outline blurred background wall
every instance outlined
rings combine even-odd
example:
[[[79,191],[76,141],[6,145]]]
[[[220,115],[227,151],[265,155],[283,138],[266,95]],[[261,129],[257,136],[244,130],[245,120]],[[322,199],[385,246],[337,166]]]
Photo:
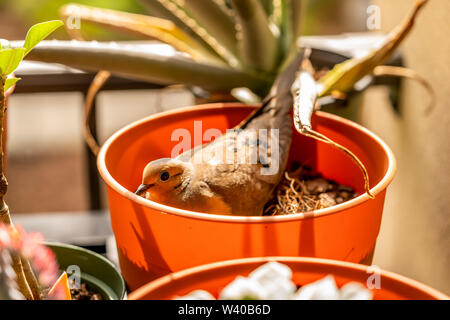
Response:
[[[373,88],[364,95],[361,112],[359,118],[361,123],[378,134],[391,146],[398,160],[398,172],[388,192],[383,221],[376,251],[374,263],[386,269],[401,273],[428,284],[449,294],[450,290],[450,105],[450,0],[431,0],[421,14],[413,31],[402,46],[406,66],[418,72],[430,82],[436,93],[437,102],[431,115],[425,118],[424,112],[431,99],[421,86],[408,80],[403,82],[403,90],[401,94],[400,112],[396,113],[388,102],[386,89],[381,88]],[[405,16],[414,1],[408,0],[376,0],[372,2],[381,7],[382,31],[389,31]]]

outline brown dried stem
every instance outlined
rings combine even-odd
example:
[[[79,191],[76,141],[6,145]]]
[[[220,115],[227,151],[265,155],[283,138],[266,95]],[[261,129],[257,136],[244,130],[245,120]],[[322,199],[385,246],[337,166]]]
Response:
[[[90,126],[90,120],[92,113],[96,96],[106,82],[111,76],[110,71],[102,70],[97,73],[89,87],[86,95],[84,107],[84,126],[83,130],[85,141],[92,153],[96,156],[98,155],[100,148],[95,138],[92,133]],[[80,31],[76,29],[70,29],[65,25],[67,33],[72,39],[80,41],[85,41]],[[64,20],[70,12],[70,8],[79,6],[75,5],[69,5],[61,9],[60,14],[63,19]],[[81,10],[82,6],[79,7]]]
[[[360,159],[353,153],[345,147],[335,142],[324,135],[318,132],[313,130],[309,127],[305,127],[302,131],[303,135],[310,137],[328,144],[347,154],[358,166],[363,174],[365,185],[365,190],[369,197],[373,199],[375,198],[370,189],[369,176],[367,171],[364,165]]]
[[[87,93],[85,101],[85,112],[84,133],[85,141],[89,147],[92,153],[96,156],[98,155],[100,148],[90,129],[90,119],[92,112],[96,95],[101,89],[106,82],[110,78],[111,74],[109,71],[104,70],[97,73],[90,86]]]
[[[294,97],[294,124],[297,131],[301,134],[306,136],[328,144],[347,154],[358,166],[363,174],[365,185],[365,189],[370,198],[374,198],[374,195],[371,193],[370,188],[369,175],[363,163],[358,158],[358,157],[345,147],[339,144],[322,134],[312,129],[311,121],[312,113],[314,112],[318,96],[317,83],[314,78],[314,70],[308,58],[305,58],[302,64],[302,67],[298,74],[297,79],[291,89]]]
[[[3,126],[5,113],[6,101],[4,88],[5,86],[5,77],[0,76],[0,223],[10,226],[15,230],[11,220],[10,212],[5,200],[8,186],[8,182],[4,173],[3,163],[4,159],[3,144],[3,133],[4,129]],[[17,284],[21,293],[27,300],[31,300],[35,299],[35,296],[30,288],[27,275],[31,278],[30,272],[33,272],[23,266],[22,259],[18,253],[11,252],[12,265],[17,277]],[[37,284],[32,284],[35,289]]]
[[[386,66],[378,66],[374,69],[373,74],[374,76],[379,77],[386,76],[401,77],[417,81],[420,84],[427,90],[430,96],[430,102],[425,110],[425,115],[429,115],[432,111],[436,102],[436,95],[434,89],[428,81],[415,71],[411,69],[402,67],[392,66]]]

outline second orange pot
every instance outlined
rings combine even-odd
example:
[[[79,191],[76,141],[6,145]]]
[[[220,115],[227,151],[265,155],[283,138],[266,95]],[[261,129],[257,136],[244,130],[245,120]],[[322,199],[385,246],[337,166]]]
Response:
[[[170,156],[172,148],[180,142],[170,140],[175,129],[187,129],[195,145],[202,143],[202,132],[214,127],[223,131],[236,125],[256,107],[237,104],[204,105],[158,114],[134,123],[114,134],[102,147],[98,160],[100,173],[107,184],[112,226],[116,239],[121,269],[126,282],[132,290],[162,275],[199,265],[225,260],[261,256],[304,256],[370,263],[380,227],[386,189],[395,174],[395,159],[388,146],[370,131],[352,122],[330,114],[318,112],[313,116],[313,124],[316,129],[353,151],[366,165],[371,181],[371,190],[376,197],[373,201],[364,193],[362,175],[357,166],[342,152],[295,133],[291,148],[290,161],[296,160],[315,168],[326,177],[355,188],[361,195],[345,203],[329,208],[303,214],[268,217],[234,217],[192,212],[173,208],[138,197],[133,192],[141,182],[142,170],[149,161]],[[194,131],[194,121],[202,121],[201,133]]]
[[[145,285],[127,296],[129,300],[169,300],[186,295],[195,290],[205,290],[217,297],[220,291],[238,276],[246,276],[258,267],[270,261],[276,261],[290,267],[293,272],[292,280],[297,285],[306,285],[324,278],[329,274],[333,276],[339,288],[350,282],[356,282],[367,288],[368,284],[370,285],[374,300],[449,300],[448,296],[434,289],[416,281],[394,273],[382,270],[375,270],[369,267],[352,263],[324,259],[289,257],[268,257],[264,258],[253,258],[220,262],[188,269],[163,277]],[[370,281],[373,276],[379,277],[376,281]]]

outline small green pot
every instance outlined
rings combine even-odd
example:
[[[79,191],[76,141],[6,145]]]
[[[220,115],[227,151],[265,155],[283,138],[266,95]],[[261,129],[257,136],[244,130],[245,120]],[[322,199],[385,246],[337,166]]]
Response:
[[[104,299],[111,300],[120,300],[124,299],[126,291],[125,283],[120,273],[112,263],[104,257],[96,253],[86,249],[68,244],[48,242],[44,244],[51,249],[55,254],[61,270],[66,270],[69,266],[74,265],[79,267],[81,272],[81,281],[87,284],[88,286],[102,295]]]

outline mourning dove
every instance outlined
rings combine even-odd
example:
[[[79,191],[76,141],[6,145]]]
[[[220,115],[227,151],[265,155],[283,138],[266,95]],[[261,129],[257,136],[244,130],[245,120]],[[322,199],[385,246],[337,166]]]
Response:
[[[177,208],[206,213],[242,216],[261,216],[264,206],[271,197],[285,170],[292,136],[292,125],[290,113],[294,101],[290,90],[304,57],[303,51],[301,52],[275,82],[268,96],[260,107],[238,125],[213,141],[185,152],[175,158],[160,159],[148,163],[143,172],[142,183],[135,193],[156,202]]]

